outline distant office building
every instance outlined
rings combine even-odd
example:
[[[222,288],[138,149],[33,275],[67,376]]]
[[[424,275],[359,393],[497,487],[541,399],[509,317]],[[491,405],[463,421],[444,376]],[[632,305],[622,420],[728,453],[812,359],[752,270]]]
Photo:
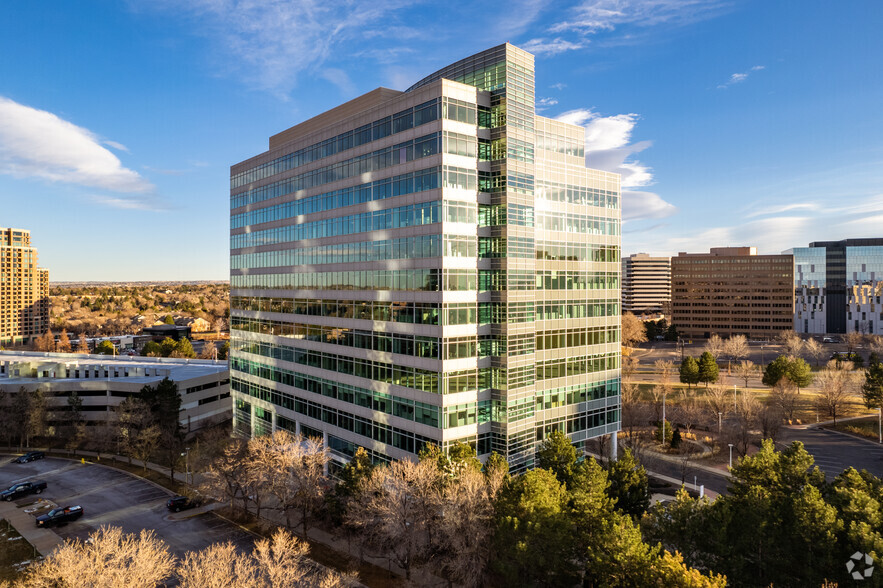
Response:
[[[230,418],[232,410],[230,395],[229,372],[226,361],[141,357],[116,357],[55,353],[0,351],[0,390],[14,396],[22,388],[27,390],[42,389],[48,408],[56,418],[69,408],[68,398],[75,393],[81,400],[81,416],[87,425],[113,419],[113,409],[129,397],[137,397],[145,385],[155,386],[166,377],[177,384],[181,400],[180,422],[185,431],[192,431]]]
[[[710,337],[713,333],[723,337],[740,334],[753,339],[771,339],[781,332],[792,328],[794,308],[793,297],[793,258],[790,254],[770,255],[757,255],[755,247],[712,248],[708,254],[681,253],[671,259],[672,275],[672,322],[681,334],[690,337]]]
[[[379,88],[269,138],[269,150],[231,168],[231,359],[235,431],[242,436],[258,436],[278,427],[326,439],[335,460],[347,460],[360,445],[377,460],[412,457],[429,443],[446,450],[457,442],[471,445],[482,458],[496,450],[517,470],[532,467],[537,444],[554,429],[566,433],[574,444],[619,430],[620,336],[620,176],[586,168],[584,128],[535,115],[534,56],[507,43],[460,61],[429,76],[403,92]]]
[[[795,270],[794,283],[795,306],[793,327],[796,332],[810,334],[843,334],[853,332],[869,334],[883,334],[883,307],[880,300],[883,295],[883,238],[873,238],[809,243],[809,247],[793,248]]]
[[[622,298],[623,312],[631,312],[637,315],[651,314],[652,315],[661,314],[670,306],[671,298],[671,259],[667,257],[652,257],[645,253],[638,253],[622,259]]]
[[[28,343],[46,332],[49,327],[49,281],[48,270],[37,267],[38,261],[37,250],[31,246],[29,230],[0,227],[0,345]]]

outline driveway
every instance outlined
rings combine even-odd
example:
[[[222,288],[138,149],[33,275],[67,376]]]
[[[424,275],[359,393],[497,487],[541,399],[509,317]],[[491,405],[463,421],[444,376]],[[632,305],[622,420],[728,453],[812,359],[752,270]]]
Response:
[[[48,458],[25,464],[10,463],[12,456],[0,455],[0,487],[6,488],[15,483],[31,479],[47,481],[48,487],[40,496],[61,506],[76,504],[83,506],[84,516],[78,520],[53,530],[63,538],[76,538],[83,539],[103,525],[119,526],[127,533],[138,533],[143,529],[153,529],[156,535],[164,541],[175,555],[182,556],[188,551],[200,550],[214,543],[230,541],[244,549],[253,546],[253,536],[210,512],[191,517],[181,518],[186,512],[171,517],[165,506],[171,492],[123,471],[93,464],[54,458]],[[33,500],[33,495],[17,502],[25,505]]]
[[[830,481],[848,467],[853,467],[858,470],[864,469],[878,477],[883,477],[883,446],[866,440],[840,433],[817,428],[794,428],[786,427],[780,430],[779,447],[785,447],[795,440],[803,442],[806,449],[814,458],[815,464],[826,474],[826,479]]]

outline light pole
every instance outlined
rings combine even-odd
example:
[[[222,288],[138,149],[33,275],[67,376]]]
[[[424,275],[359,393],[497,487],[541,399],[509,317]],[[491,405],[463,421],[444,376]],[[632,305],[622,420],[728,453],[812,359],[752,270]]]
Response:
[[[731,443],[729,443],[729,469],[733,468],[732,467],[732,456],[733,446],[735,446]]]
[[[883,407],[878,407],[878,442],[883,444]]]
[[[185,457],[185,484],[189,484],[189,454],[190,448],[186,447],[184,452],[180,454]]]
[[[734,413],[738,413],[737,402],[737,388],[735,384],[734,385]]]
[[[722,431],[722,412],[718,412],[719,420],[719,436],[721,435]]]

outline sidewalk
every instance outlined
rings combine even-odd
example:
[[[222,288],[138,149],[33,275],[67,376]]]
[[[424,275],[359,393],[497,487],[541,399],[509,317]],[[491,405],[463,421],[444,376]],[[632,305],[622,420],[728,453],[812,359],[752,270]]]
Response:
[[[35,518],[18,507],[13,503],[3,501],[0,505],[0,519],[6,519],[16,531],[42,555],[47,556],[58,547],[63,545],[63,540],[55,533],[48,529],[35,527]]]

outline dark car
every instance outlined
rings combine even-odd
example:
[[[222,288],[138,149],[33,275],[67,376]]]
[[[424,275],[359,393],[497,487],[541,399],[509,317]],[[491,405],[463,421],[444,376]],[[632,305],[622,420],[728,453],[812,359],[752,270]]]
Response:
[[[30,481],[17,484],[0,493],[0,499],[9,501],[28,495],[32,493],[39,494],[47,487],[47,483],[42,481]]]
[[[197,506],[196,502],[185,496],[178,495],[168,499],[166,505],[169,511],[178,512]]]
[[[44,458],[46,454],[42,451],[32,451],[20,456],[13,459],[13,463],[25,463]]]
[[[69,506],[61,508],[56,508],[43,515],[36,517],[36,525],[39,527],[46,527],[64,524],[68,522],[73,521],[83,516],[83,510],[81,506]]]

